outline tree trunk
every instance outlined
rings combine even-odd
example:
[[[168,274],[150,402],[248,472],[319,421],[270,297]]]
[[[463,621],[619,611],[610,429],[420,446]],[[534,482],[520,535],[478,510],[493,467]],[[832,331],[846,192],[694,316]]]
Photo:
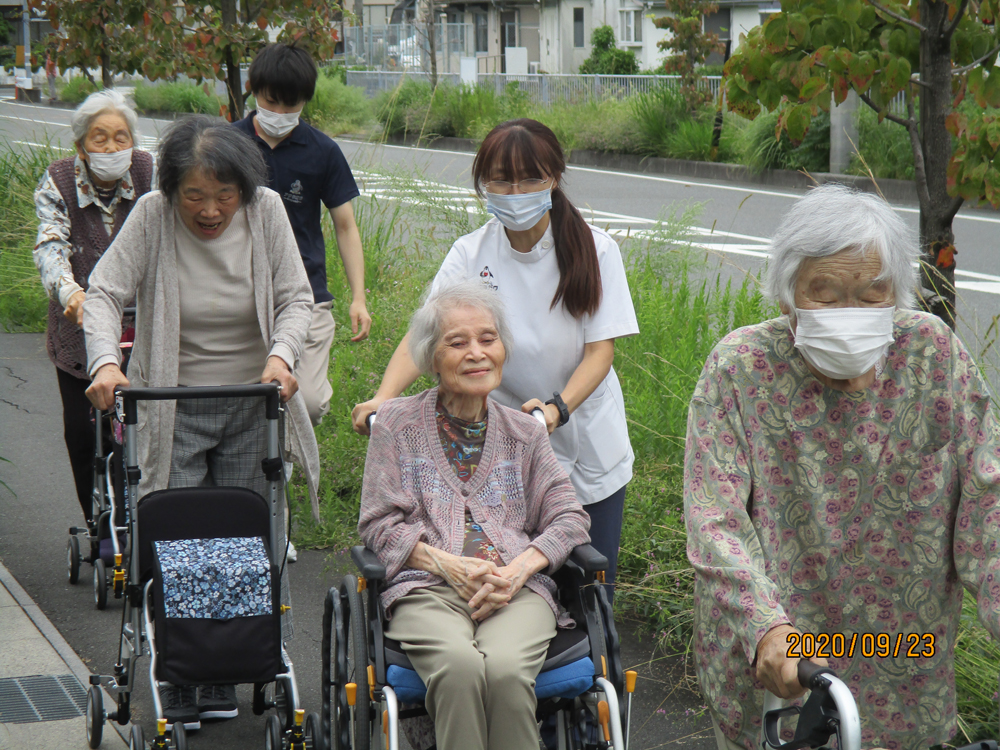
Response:
[[[100,57],[101,61],[102,81],[103,88],[108,89],[114,88],[113,74],[111,70],[109,54],[106,52],[102,52]]]
[[[226,84],[228,99],[229,120],[234,122],[243,117],[243,106],[244,102],[243,91],[239,61],[234,53],[232,45],[227,45],[225,52],[224,60],[226,68]],[[238,19],[236,0],[223,0],[220,7],[222,24],[225,31],[229,32],[236,26]]]
[[[952,85],[950,35],[948,31],[948,4],[942,1],[920,0],[920,21],[927,29],[921,33],[920,52],[920,76],[925,85],[920,87],[920,144],[923,158],[925,190],[918,184],[920,199],[920,237],[923,253],[921,261],[921,280],[924,290],[924,305],[927,310],[939,316],[951,327],[955,328],[954,243],[952,220],[960,203],[948,195],[946,184],[947,169],[952,153],[951,138],[945,127],[945,120],[952,108]]]

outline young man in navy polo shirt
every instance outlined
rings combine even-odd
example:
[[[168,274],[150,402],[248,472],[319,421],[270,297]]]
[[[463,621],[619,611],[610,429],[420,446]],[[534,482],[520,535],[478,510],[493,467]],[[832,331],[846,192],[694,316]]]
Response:
[[[331,312],[333,298],[327,287],[326,268],[326,246],[321,227],[322,203],[330,210],[340,254],[352,295],[350,310],[353,341],[361,341],[369,335],[371,319],[366,308],[363,251],[351,201],[360,193],[340,147],[328,136],[299,119],[303,107],[313,97],[318,73],[315,63],[306,51],[282,44],[271,44],[259,52],[249,68],[249,83],[258,108],[233,125],[248,134],[259,147],[268,165],[270,187],[282,197],[314,295],[313,316],[305,346],[295,373],[312,422],[316,426],[328,411],[333,391],[328,379],[329,355],[336,327]]]

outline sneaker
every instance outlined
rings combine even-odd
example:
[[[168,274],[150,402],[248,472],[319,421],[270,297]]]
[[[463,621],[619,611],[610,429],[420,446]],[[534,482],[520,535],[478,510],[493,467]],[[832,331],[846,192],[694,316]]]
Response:
[[[238,714],[235,685],[213,685],[200,687],[197,709],[201,719],[226,719],[235,718]]]
[[[297,562],[297,551],[293,543],[288,542],[286,557],[288,563],[293,563]]]
[[[167,720],[169,732],[174,723],[182,723],[186,730],[199,730],[201,726],[197,702],[197,688],[186,686],[178,686],[166,684],[161,687],[159,691],[163,707],[163,716]]]

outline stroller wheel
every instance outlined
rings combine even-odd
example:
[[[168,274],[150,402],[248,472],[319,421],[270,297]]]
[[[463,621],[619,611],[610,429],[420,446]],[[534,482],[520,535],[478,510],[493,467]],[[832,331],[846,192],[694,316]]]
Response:
[[[307,715],[304,726],[304,738],[306,750],[328,750],[325,746],[321,720],[318,713],[314,712]]]
[[[108,593],[106,569],[103,559],[98,558],[94,564],[94,599],[97,610],[103,610],[107,607]]]
[[[265,705],[275,708],[275,713],[280,723],[282,731],[286,731],[291,729],[293,721],[293,712],[289,704],[288,692],[284,680],[278,679],[266,687]]]
[[[265,725],[265,743],[264,741],[265,750],[283,750],[283,732],[280,721],[277,716],[273,714],[269,716]]]
[[[187,750],[186,731],[184,724],[181,722],[175,722],[171,728],[171,747],[174,750]]]
[[[131,728],[129,739],[129,750],[145,750],[146,748],[143,731],[141,726],[133,724]]]
[[[86,731],[89,748],[95,749],[99,747],[102,741],[104,720],[103,695],[100,687],[96,685],[91,685],[88,692],[86,712]]]
[[[74,585],[78,583],[81,561],[80,546],[78,537],[72,534],[69,538],[67,546],[67,579],[70,584]]]

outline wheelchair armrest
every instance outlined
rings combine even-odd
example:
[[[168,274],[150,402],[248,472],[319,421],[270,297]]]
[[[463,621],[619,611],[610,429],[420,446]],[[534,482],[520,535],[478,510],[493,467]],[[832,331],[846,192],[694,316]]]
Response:
[[[364,578],[370,581],[375,581],[384,580],[386,576],[386,570],[384,566],[373,551],[363,546],[354,546],[351,550],[351,556],[356,566]]]
[[[578,565],[584,572],[591,573],[607,570],[608,565],[608,561],[606,557],[589,544],[583,544],[575,547],[570,554],[569,560]]]

